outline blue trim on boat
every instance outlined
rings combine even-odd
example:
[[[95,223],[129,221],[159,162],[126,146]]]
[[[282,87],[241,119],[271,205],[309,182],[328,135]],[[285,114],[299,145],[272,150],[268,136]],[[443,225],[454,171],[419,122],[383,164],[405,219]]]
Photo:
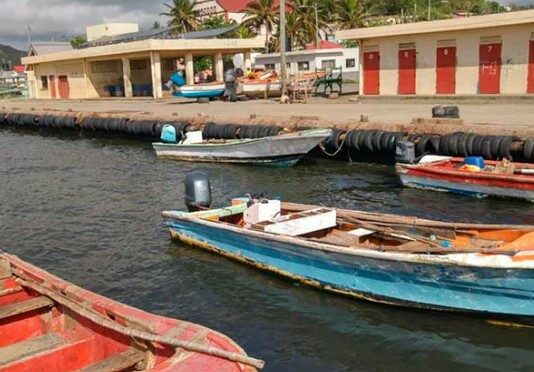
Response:
[[[171,94],[176,97],[191,98],[213,98],[221,96],[224,92],[224,89],[218,89],[214,90],[206,90],[198,91],[186,92],[175,91]]]
[[[534,320],[534,270],[524,269],[502,269],[444,265],[402,261],[330,252],[257,236],[252,236],[212,225],[207,225],[188,220],[174,219],[167,222],[171,230],[188,238],[205,243],[224,254],[235,257],[257,267],[299,280],[316,282],[323,288],[341,292],[359,297],[397,304],[417,307],[482,313],[510,317],[527,317],[529,322]]]

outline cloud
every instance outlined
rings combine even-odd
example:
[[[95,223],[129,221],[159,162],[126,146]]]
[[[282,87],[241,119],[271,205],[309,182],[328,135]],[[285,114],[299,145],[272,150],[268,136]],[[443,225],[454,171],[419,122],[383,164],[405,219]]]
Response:
[[[157,20],[164,23],[165,19],[160,19],[159,14],[163,9],[162,1],[96,0],[42,0],[38,1],[32,0],[0,0],[0,44],[8,44],[23,50],[27,49],[27,25],[31,25],[33,41],[66,40],[72,36],[85,33],[85,26],[107,22],[132,22],[139,23],[141,28],[149,28],[152,23]]]

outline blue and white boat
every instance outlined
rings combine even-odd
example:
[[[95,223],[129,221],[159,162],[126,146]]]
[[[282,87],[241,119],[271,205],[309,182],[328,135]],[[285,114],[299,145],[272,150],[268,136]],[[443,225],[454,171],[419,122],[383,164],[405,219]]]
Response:
[[[192,212],[163,211],[172,238],[187,244],[222,255],[248,265],[324,290],[376,302],[426,309],[476,313],[488,318],[511,318],[521,323],[534,323],[534,225],[489,225],[433,221],[411,217],[372,213],[241,198],[234,199],[230,207]]]
[[[181,97],[194,99],[201,98],[213,98],[217,97],[222,96],[225,90],[225,86],[224,83],[209,83],[205,84],[185,85],[176,87],[172,94],[176,97]]]

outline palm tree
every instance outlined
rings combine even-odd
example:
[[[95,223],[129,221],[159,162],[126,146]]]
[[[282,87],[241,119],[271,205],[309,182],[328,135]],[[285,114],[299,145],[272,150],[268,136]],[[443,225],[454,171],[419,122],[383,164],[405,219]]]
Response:
[[[159,14],[165,16],[172,18],[168,22],[168,27],[176,27],[180,32],[184,33],[196,30],[200,26],[199,17],[199,12],[194,9],[196,4],[196,0],[173,0],[172,5],[165,3],[164,4],[169,10],[167,13],[163,12]]]
[[[321,32],[330,30],[329,23],[331,16],[334,12],[331,8],[331,2],[320,1],[316,0],[293,0],[292,3],[293,11],[298,19],[298,23],[300,24],[303,44],[316,43],[317,34]],[[318,26],[316,23],[316,8],[317,12]]]
[[[297,13],[295,12],[291,12],[286,15],[286,33],[287,37],[289,37],[291,41],[292,47],[301,47],[305,46],[306,42],[306,37],[302,31],[303,31],[301,23]]]
[[[259,33],[264,26],[266,30],[266,48],[269,40],[269,37],[278,18],[278,13],[274,7],[273,0],[257,0],[247,5],[245,18],[243,24],[247,27]]]
[[[335,4],[335,19],[337,24],[339,28],[344,29],[358,28],[365,26],[365,20],[367,16],[366,12],[363,5],[362,0],[338,0]]]

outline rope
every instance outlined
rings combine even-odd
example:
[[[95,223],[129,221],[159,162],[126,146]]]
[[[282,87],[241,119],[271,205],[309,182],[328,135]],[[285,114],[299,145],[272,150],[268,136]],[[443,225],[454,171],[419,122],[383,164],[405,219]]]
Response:
[[[337,155],[341,150],[342,149],[346,139],[346,135],[345,135],[342,142],[339,146],[337,150],[333,153],[332,154],[327,152],[325,148],[324,143],[320,142],[319,147],[322,151],[322,152],[328,156],[333,157]]]
[[[157,335],[123,326],[93,311],[83,307],[71,300],[66,298],[47,288],[41,285],[29,282],[19,278],[15,280],[21,285],[43,294],[49,297],[56,302],[67,307],[73,311],[99,325],[108,329],[139,339],[146,341],[154,342],[184,349],[189,351],[201,353],[244,364],[260,369],[264,367],[265,362],[261,360],[237,353],[224,350],[214,347],[201,344],[197,342],[179,340],[175,338]],[[21,273],[17,273],[18,277],[25,276]]]

